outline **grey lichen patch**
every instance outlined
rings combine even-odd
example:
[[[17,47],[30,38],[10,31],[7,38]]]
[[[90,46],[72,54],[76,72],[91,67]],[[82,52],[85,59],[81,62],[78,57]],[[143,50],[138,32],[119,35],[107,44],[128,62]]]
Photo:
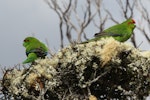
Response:
[[[14,69],[8,70],[6,71],[3,77],[3,81],[1,82],[3,82],[3,86],[7,87],[7,88],[9,91],[15,93],[13,94],[18,94],[21,89],[18,90],[18,86],[20,82],[21,79],[22,81],[22,77],[20,77],[24,72],[24,70],[19,70],[15,68]]]
[[[56,69],[49,65],[46,65],[49,63],[44,63],[48,60],[46,59],[44,60],[39,60],[39,63],[37,65],[31,66],[29,67],[31,68],[21,70],[17,70],[16,68],[9,70],[8,69],[3,77],[2,84],[3,88],[3,92],[4,90],[5,94],[9,94],[13,95],[13,99],[21,99],[19,98],[26,99],[33,99],[33,100],[41,94],[43,93],[41,92],[45,92],[46,86],[50,86],[52,87],[48,89],[53,89],[56,85],[57,87],[57,80],[54,79],[55,76],[57,72]],[[49,82],[50,81],[52,82]]]
[[[127,43],[121,43],[116,41],[112,38],[105,38],[98,41],[82,44],[76,44],[68,46],[62,49],[51,58],[41,59],[36,60],[37,65],[32,65],[27,69],[21,70],[13,69],[6,72],[3,78],[3,92],[10,94],[16,99],[20,97],[26,99],[31,99],[35,100],[41,98],[46,99],[63,100],[61,99],[70,100],[88,100],[91,96],[97,99],[103,100],[108,99],[131,99],[135,100],[140,99],[145,99],[145,97],[149,95],[150,91],[150,52],[148,51],[143,52],[135,48],[131,45]]]

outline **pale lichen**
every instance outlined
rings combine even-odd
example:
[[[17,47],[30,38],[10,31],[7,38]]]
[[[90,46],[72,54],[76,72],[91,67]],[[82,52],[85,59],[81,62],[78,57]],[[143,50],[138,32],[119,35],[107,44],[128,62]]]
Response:
[[[3,78],[3,84],[2,82],[3,89],[3,93],[8,93],[16,99],[21,96],[21,98],[26,99],[31,99],[35,100],[41,96],[45,99],[49,99],[60,100],[62,99],[73,100],[73,99],[78,100],[89,99],[94,98],[102,100],[105,99],[135,99],[135,100],[139,99],[143,99],[149,95],[150,89],[150,51],[141,51],[135,48],[131,45],[127,43],[121,43],[116,41],[112,38],[105,38],[98,41],[82,44],[74,44],[66,47],[62,49],[57,53],[50,58],[36,60],[36,65],[33,65],[26,69],[21,70],[13,69],[6,72]]]

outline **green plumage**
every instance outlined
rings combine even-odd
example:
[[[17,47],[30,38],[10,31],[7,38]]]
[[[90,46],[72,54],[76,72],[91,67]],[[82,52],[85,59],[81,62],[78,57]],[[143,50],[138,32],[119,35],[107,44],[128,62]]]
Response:
[[[135,21],[133,19],[129,19],[125,21],[120,24],[115,25],[107,29],[102,32],[98,33],[95,34],[95,38],[89,40],[82,43],[86,43],[99,40],[103,37],[112,37],[116,40],[121,41],[119,42],[124,42],[128,40],[131,36],[135,27]]]
[[[28,63],[34,62],[37,58],[45,58],[46,54],[47,56],[48,50],[48,48],[44,45],[46,44],[44,44],[37,39],[33,37],[29,37],[25,38],[25,39],[23,43],[23,45],[26,49],[26,52],[27,58],[23,63],[23,64]]]

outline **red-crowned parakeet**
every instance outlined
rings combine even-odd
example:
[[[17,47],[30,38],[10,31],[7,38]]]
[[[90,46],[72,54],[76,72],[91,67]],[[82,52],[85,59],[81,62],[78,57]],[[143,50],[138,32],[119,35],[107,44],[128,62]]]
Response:
[[[125,21],[120,24],[115,25],[107,29],[102,32],[98,33],[95,34],[95,38],[89,40],[82,43],[86,43],[99,40],[103,37],[112,37],[116,40],[121,41],[119,42],[124,42],[128,40],[131,36],[133,33],[133,31],[135,27],[135,21],[133,19],[129,19]]]
[[[37,39],[33,37],[28,37],[24,39],[23,46],[26,48],[26,52],[27,58],[23,63],[23,64],[28,63],[32,63],[38,58],[45,58],[45,57],[48,53],[48,48],[44,45],[46,44],[44,44]]]

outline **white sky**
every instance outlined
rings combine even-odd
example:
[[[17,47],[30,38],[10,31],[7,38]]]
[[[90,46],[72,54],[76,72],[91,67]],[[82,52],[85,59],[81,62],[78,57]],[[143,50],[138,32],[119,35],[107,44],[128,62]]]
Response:
[[[0,0],[0,63],[1,67],[12,67],[17,64],[22,63],[26,58],[25,52],[25,48],[22,46],[22,42],[26,36],[34,36],[45,43],[46,43],[45,39],[47,39],[51,48],[57,52],[59,48],[60,44],[59,29],[59,20],[57,15],[51,10],[49,8],[46,3],[41,0]],[[116,8],[117,6],[114,7],[114,2],[111,1],[113,0],[104,0],[105,6],[105,7],[112,10],[116,16],[120,15],[117,12]],[[97,32],[100,30],[92,30],[94,29],[89,27],[87,33],[88,38],[91,38],[95,32]],[[140,47],[144,49],[149,49],[148,46],[145,46],[146,42],[144,41],[142,46]],[[120,23],[121,22],[125,20],[122,19],[118,19]],[[141,37],[139,39],[139,45],[141,41],[143,41]],[[135,16],[135,20],[138,20],[137,16]],[[111,26],[112,24],[111,23],[107,26]]]

